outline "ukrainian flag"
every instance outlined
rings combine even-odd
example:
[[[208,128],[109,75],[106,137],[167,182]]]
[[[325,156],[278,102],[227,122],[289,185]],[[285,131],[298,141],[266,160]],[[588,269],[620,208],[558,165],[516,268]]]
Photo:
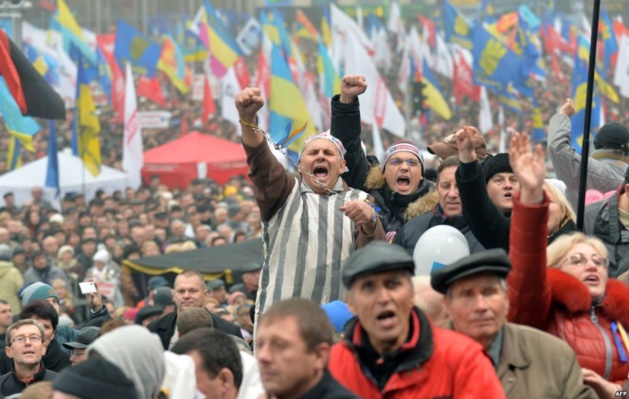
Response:
[[[7,169],[11,171],[20,168],[22,165],[21,149],[22,147],[20,141],[15,138],[16,137],[11,134],[8,148],[7,159]]]
[[[321,91],[327,98],[331,99],[336,94],[340,93],[341,87],[341,79],[334,66],[326,47],[321,39],[319,39],[319,43],[317,63],[318,72],[320,77],[319,83]]]
[[[88,79],[86,79],[82,61],[78,63],[75,119],[76,123],[75,137],[78,154],[83,161],[84,165],[93,176],[97,176],[100,174],[101,160],[100,137],[99,138],[100,125],[90,88]]]
[[[69,53],[71,44],[77,47],[83,56],[92,64],[96,64],[97,62],[96,55],[84,39],[80,25],[78,24],[66,3],[65,0],[57,0],[57,8],[51,20],[51,28],[61,31],[63,36],[65,50]]]
[[[234,38],[233,35],[218,17],[209,0],[204,0],[207,18],[207,23],[206,28],[207,36],[211,58],[211,65],[212,71],[217,78],[221,78],[226,74],[230,67],[234,65],[238,59],[243,53]]]
[[[270,112],[270,125],[271,137],[276,143],[282,141],[287,135],[287,133],[303,125],[310,120],[309,113],[301,92],[293,80],[291,73],[279,47],[273,43],[271,58],[271,65],[270,102],[269,106]],[[308,123],[304,134],[292,143],[288,148],[292,151],[298,153],[301,149],[306,138],[315,132],[314,124]]]
[[[442,91],[437,81],[430,70],[430,69],[424,58],[422,72],[422,81],[425,86],[423,90],[423,93],[426,99],[426,102],[431,109],[446,120],[450,120],[452,116],[450,108],[442,93]]]
[[[536,143],[544,141],[546,138],[546,133],[543,119],[540,107],[538,102],[535,97],[533,100],[533,106],[532,131],[532,141]]]

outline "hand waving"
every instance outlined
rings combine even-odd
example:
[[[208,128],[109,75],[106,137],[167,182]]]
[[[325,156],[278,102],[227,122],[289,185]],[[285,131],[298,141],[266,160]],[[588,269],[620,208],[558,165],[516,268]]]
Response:
[[[528,141],[528,135],[516,133],[511,138],[511,144],[509,152],[510,163],[513,171],[520,183],[521,193],[521,202],[524,204],[534,204],[543,202],[543,185],[546,174],[546,169],[543,150],[541,144],[538,144],[533,152]]]

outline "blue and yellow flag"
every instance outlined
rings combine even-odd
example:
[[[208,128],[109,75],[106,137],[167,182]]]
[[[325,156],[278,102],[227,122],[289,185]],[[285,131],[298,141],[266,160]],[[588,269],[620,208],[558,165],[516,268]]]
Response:
[[[30,151],[34,152],[33,139],[34,135],[38,132],[40,128],[36,121],[31,117],[23,116],[17,104],[13,98],[3,77],[0,76],[0,111],[6,127],[10,135],[19,141],[22,147]]]
[[[444,0],[443,13],[445,32],[445,36],[446,42],[458,44],[468,49],[472,49],[473,30],[474,24],[469,21],[447,0]]]
[[[452,114],[448,103],[444,97],[438,82],[433,75],[425,59],[424,58],[422,70],[422,81],[425,85],[423,92],[426,99],[426,104],[436,113],[446,120],[451,120]]]
[[[331,27],[330,6],[323,6],[323,14],[321,22],[321,35],[324,45],[328,48],[330,48],[332,44]]]
[[[532,141],[536,143],[541,142],[546,140],[546,134],[545,127],[543,119],[542,114],[537,98],[533,98],[533,104],[532,129]]]
[[[476,24],[474,28],[473,63],[473,79],[475,84],[484,86],[498,92],[505,92],[510,83],[519,84],[527,79],[524,69],[523,60],[502,41],[498,38],[492,35],[480,24]]]
[[[155,74],[157,69],[157,65],[161,52],[161,46],[157,43],[145,37],[142,33],[132,26],[119,19],[117,26],[114,54],[121,68],[124,69],[127,62],[132,66],[133,72],[152,78]]]
[[[173,37],[169,35],[165,35],[163,38],[161,55],[158,64],[157,68],[166,74],[180,93],[185,94],[189,92],[192,79],[192,70],[185,64],[183,52]]]
[[[319,80],[320,90],[326,96],[324,97],[331,99],[336,94],[340,93],[341,87],[341,79],[333,64],[330,56],[321,38],[319,40],[319,49],[317,61],[317,66],[320,79]]]
[[[95,64],[96,62],[96,54],[88,44],[84,38],[81,27],[77,22],[69,7],[67,5],[64,0],[57,0],[57,8],[50,22],[51,29],[61,31],[66,52],[70,53],[70,46],[73,45],[80,51],[83,57],[87,59],[90,63]]]
[[[572,80],[572,97],[574,102],[575,112],[571,119],[571,135],[572,147],[575,148],[577,153],[581,153],[583,138],[583,133],[585,126],[585,115],[588,71],[587,62],[576,54]],[[592,100],[591,131],[592,131],[600,126],[600,100],[594,91]]]
[[[285,59],[282,54],[279,46],[273,44],[271,56],[271,65],[270,102],[269,106],[270,112],[270,125],[271,137],[276,143],[284,140],[288,132],[303,126],[310,120],[309,112],[301,92],[293,80],[292,76]],[[296,153],[300,152],[306,138],[315,132],[314,124],[308,123],[304,133],[287,148]]]
[[[11,171],[20,168],[22,165],[21,149],[22,147],[20,142],[15,136],[11,135],[9,139],[9,143],[7,155],[7,159],[6,163],[7,165],[7,169]]]
[[[235,39],[233,34],[218,17],[209,0],[204,0],[207,21],[206,30],[208,48],[210,53],[210,63],[213,74],[218,78],[224,76],[227,72],[237,61],[240,56],[244,55]],[[201,38],[203,42],[203,36]]]
[[[89,84],[89,82],[86,78],[82,62],[78,62],[78,67],[75,106],[75,121],[73,135],[73,147],[78,155],[83,161],[84,165],[93,176],[98,176],[100,173],[101,161],[100,134],[100,125]]]
[[[595,81],[601,95],[615,103],[619,103],[619,97],[613,86],[607,82],[598,65],[595,67]],[[577,46],[577,58],[585,63],[586,69],[589,62],[589,58],[590,44],[588,39],[582,35],[578,37]]]

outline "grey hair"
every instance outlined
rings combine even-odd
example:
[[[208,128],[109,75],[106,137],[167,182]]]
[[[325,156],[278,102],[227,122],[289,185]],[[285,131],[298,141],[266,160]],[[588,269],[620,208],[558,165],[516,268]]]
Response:
[[[503,292],[506,293],[508,292],[508,287],[507,283],[505,279],[501,277],[495,276],[496,279],[498,279],[498,282]],[[452,286],[452,284],[451,284],[447,287],[446,296],[449,302],[450,301],[452,300],[451,290]]]
[[[25,325],[33,325],[37,327],[40,331],[42,343],[45,338],[45,330],[42,324],[35,320],[31,319],[23,319],[14,323],[8,327],[5,338],[6,346],[10,346],[12,340],[11,336],[13,331]]]

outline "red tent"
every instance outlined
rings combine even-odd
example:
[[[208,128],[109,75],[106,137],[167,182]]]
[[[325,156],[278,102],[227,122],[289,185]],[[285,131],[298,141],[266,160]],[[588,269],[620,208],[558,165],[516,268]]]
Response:
[[[163,184],[167,185],[171,189],[177,187],[185,190],[192,179],[206,177],[214,180],[220,184],[225,184],[232,176],[240,174],[247,175],[248,167],[244,150],[240,144],[203,134],[195,131],[175,140],[145,152],[142,173],[143,180],[148,183],[150,176],[155,175],[159,176]]]

